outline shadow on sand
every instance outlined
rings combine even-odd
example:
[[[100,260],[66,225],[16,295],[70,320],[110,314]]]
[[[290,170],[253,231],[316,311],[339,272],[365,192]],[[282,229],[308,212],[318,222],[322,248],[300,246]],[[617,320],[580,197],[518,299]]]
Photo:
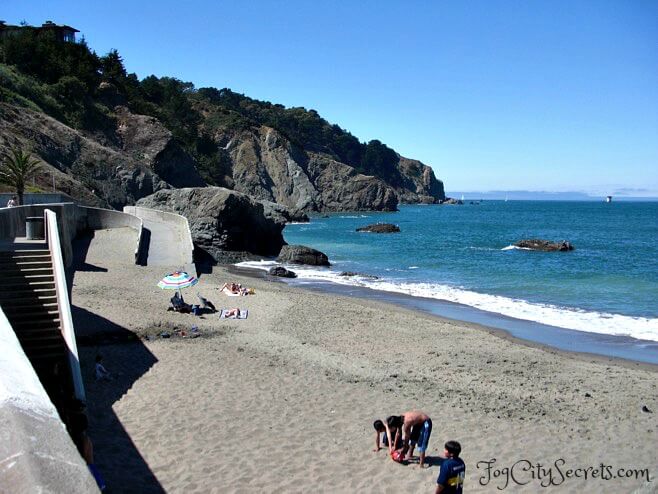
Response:
[[[87,413],[89,420],[89,435],[93,443],[95,463],[105,480],[110,492],[164,493],[164,490],[113,410],[113,405],[158,361],[132,331],[83,308],[72,305],[71,310],[75,328],[80,362],[87,399]],[[93,234],[80,237],[74,241],[74,261],[68,274],[70,288],[76,271],[89,271],[85,259]],[[95,360],[97,355],[103,356],[103,365],[113,374],[112,381],[96,381],[94,377]]]

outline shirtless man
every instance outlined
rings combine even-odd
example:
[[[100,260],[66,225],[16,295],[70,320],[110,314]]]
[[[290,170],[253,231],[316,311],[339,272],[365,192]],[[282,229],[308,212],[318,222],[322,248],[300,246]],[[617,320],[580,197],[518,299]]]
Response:
[[[424,460],[430,437],[432,428],[432,421],[428,415],[420,411],[409,411],[399,416],[391,416],[387,418],[386,426],[388,437],[391,437],[390,431],[393,427],[397,428],[396,435],[402,432],[402,453],[406,455],[406,461],[410,460],[417,443],[419,454],[419,464],[420,468],[424,468]],[[389,454],[394,451],[389,441]],[[396,443],[395,439],[392,444]]]

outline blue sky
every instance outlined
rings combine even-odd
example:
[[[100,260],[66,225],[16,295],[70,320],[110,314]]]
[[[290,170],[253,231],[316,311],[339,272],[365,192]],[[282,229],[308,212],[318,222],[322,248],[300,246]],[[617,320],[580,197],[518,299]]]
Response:
[[[429,164],[449,191],[492,190],[582,191],[597,194],[658,195],[658,1],[413,1],[145,1],[92,2],[88,1],[3,0],[1,18],[11,24],[25,21],[36,26],[46,20],[76,27],[100,56],[115,47],[124,58],[127,69],[142,78],[149,75],[172,76],[203,86],[227,87],[257,99],[317,110],[324,118],[343,127],[363,141],[377,138],[403,155]]]

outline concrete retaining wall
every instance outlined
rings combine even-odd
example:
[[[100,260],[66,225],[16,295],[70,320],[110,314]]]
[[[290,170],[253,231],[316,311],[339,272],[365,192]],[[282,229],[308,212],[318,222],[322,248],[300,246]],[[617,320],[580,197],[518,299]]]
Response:
[[[65,266],[70,266],[72,259],[72,242],[78,233],[87,229],[95,230],[109,228],[130,227],[136,230],[138,234],[138,240],[135,250],[135,263],[139,257],[141,249],[142,227],[142,221],[135,216],[119,211],[79,206],[72,203],[58,203],[54,204],[46,204],[30,205],[0,209],[0,240],[12,240],[17,237],[25,237],[25,218],[38,216],[43,217],[45,209],[50,209],[56,213]]]
[[[0,406],[0,491],[16,493],[49,492],[93,493],[99,491],[87,467],[77,450],[25,354],[4,313],[0,311]]]
[[[193,256],[194,246],[188,220],[184,216],[173,213],[156,210],[152,209],[133,206],[125,206],[123,209],[124,212],[145,220],[152,220],[162,222],[167,222],[175,224],[179,226],[184,235],[184,245],[181,254],[184,258],[184,262],[186,266],[193,266]]]
[[[137,263],[141,257],[143,246],[143,223],[141,219],[131,213],[98,208],[86,207],[78,207],[85,212],[86,218],[87,228],[94,230],[111,228],[128,227],[133,228],[138,233],[138,239],[135,248],[135,262]]]

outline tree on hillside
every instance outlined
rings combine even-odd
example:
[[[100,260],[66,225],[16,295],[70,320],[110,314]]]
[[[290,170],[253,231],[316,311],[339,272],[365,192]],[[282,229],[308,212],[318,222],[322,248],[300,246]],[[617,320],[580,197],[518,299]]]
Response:
[[[116,85],[120,84],[125,79],[127,75],[122,58],[116,49],[112,49],[106,56],[100,58],[101,73],[105,81],[114,83]]]
[[[2,162],[0,165],[0,182],[15,188],[19,205],[23,205],[23,198],[26,182],[35,175],[41,166],[41,161],[33,157],[30,153],[24,152],[22,148],[15,148],[2,154]]]

